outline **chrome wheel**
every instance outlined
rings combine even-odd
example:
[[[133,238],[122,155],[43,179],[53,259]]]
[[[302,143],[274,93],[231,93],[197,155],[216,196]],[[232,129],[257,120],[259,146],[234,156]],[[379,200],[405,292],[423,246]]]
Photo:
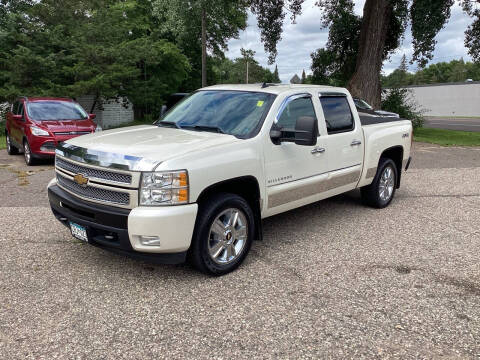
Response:
[[[26,143],[25,141],[24,146],[24,153],[25,159],[27,164],[30,164],[31,160],[31,153],[30,148],[27,141]]]
[[[239,257],[242,253],[245,247],[247,241],[248,231],[248,225],[246,216],[241,210],[234,208],[229,208],[218,215],[213,222],[210,228],[208,242],[208,251],[211,258],[216,264],[226,264],[230,263]]]
[[[394,171],[391,166],[387,166],[384,170],[380,178],[379,183],[379,196],[381,200],[385,202],[389,200],[392,196],[394,190],[395,182],[395,175]]]

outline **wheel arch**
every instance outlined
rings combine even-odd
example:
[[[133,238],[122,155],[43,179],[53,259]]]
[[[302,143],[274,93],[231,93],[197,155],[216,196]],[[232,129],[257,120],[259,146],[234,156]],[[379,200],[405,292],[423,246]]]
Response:
[[[258,180],[253,176],[242,176],[221,181],[213,184],[204,189],[197,198],[197,202],[201,208],[203,203],[212,195],[220,193],[233,193],[245,199],[251,207],[255,217],[256,239],[260,241],[263,237],[263,233],[261,223],[261,201],[260,186]]]
[[[403,160],[404,149],[402,145],[398,145],[385,149],[382,153],[379,160],[379,162],[381,158],[388,158],[392,160],[395,164],[397,168],[397,179],[396,188],[399,188],[401,183],[402,168]]]

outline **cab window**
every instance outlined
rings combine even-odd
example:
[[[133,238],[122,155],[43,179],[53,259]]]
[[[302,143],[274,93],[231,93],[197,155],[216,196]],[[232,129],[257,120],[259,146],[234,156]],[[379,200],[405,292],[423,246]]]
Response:
[[[332,134],[350,131],[354,129],[354,120],[347,98],[344,96],[321,96],[320,99],[321,104],[325,118],[328,134]]]
[[[298,118],[306,116],[316,118],[316,117],[312,101],[310,97],[306,96],[307,97],[298,98],[291,101],[286,105],[278,119],[277,126],[283,129],[294,130]]]

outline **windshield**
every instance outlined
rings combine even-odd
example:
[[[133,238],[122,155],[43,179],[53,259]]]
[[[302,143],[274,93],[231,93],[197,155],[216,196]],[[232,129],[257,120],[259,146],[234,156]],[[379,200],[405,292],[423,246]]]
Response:
[[[268,111],[276,95],[260,92],[252,92],[232,91],[207,90],[203,91],[199,91],[186,98],[169,111],[161,121],[156,124],[160,126],[166,126],[173,125],[177,127],[192,130],[218,132],[233,135],[239,137],[247,137],[256,129],[263,117]]]
[[[77,103],[66,101],[53,101],[49,100],[45,101],[27,102],[27,108],[29,117],[33,120],[39,121],[71,120],[84,120],[88,118],[88,115],[82,107]]]
[[[368,110],[373,110],[373,108],[367,103],[364,100],[360,99],[354,99],[354,102],[357,107],[361,109]]]

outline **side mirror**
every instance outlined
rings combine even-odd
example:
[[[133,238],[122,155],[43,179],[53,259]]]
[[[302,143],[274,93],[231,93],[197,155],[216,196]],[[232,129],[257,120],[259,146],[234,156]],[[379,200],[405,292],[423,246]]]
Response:
[[[23,121],[23,116],[21,115],[13,115],[13,118],[14,120]]]
[[[312,146],[316,145],[317,141],[318,131],[318,123],[317,119],[313,117],[304,116],[298,118],[296,122],[295,131],[295,144],[299,145],[308,146]]]
[[[92,120],[96,118],[96,114],[92,114],[94,113],[90,114],[89,113],[89,118]]]
[[[306,116],[298,118],[296,122],[295,129],[288,129],[278,128],[274,126],[270,131],[270,137],[272,141],[275,145],[279,145],[283,142],[293,142],[298,145],[307,146],[312,146],[316,145],[317,141],[318,131],[318,124],[317,119],[313,117],[308,117]]]
[[[162,105],[160,113],[160,118],[162,118],[167,111],[167,105]]]

